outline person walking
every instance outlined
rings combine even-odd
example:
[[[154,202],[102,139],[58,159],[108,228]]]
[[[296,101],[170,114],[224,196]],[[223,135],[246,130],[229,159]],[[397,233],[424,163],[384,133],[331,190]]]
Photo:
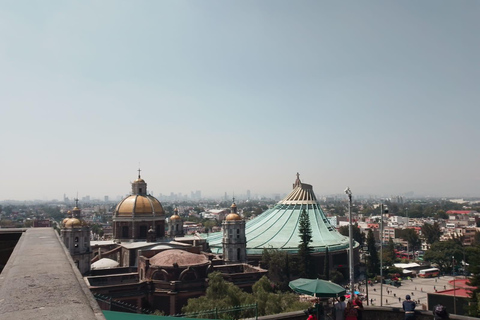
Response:
[[[353,304],[353,300],[351,299],[349,299],[345,309],[345,320],[358,320],[357,315],[358,317],[358,312],[355,308]]]
[[[345,300],[345,296],[341,296],[338,302],[335,304],[334,309],[335,320],[345,320],[345,311],[346,305]]]
[[[415,311],[416,304],[415,302],[411,300],[411,296],[410,295],[406,295],[405,300],[402,305],[405,315],[404,319],[407,320],[414,320],[415,318]]]

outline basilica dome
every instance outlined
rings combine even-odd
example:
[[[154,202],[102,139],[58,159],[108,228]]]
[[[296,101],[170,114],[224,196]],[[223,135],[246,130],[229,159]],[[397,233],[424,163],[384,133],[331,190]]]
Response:
[[[114,213],[118,216],[147,215],[145,216],[159,215],[164,215],[164,210],[161,204],[155,197],[148,195],[130,195],[121,201],[117,206]]]
[[[138,177],[132,184],[132,191],[131,195],[123,199],[117,206],[115,210],[115,216],[120,217],[149,216],[155,216],[164,215],[164,210],[160,202],[156,198],[152,196],[147,193],[147,184],[144,179],[140,178],[140,173]]]

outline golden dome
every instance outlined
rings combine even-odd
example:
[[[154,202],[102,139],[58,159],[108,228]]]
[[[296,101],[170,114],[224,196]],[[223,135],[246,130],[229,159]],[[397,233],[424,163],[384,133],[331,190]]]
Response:
[[[84,223],[84,222],[76,218],[69,218],[64,224],[65,227],[68,228],[80,227],[85,224]]]
[[[66,225],[64,224],[71,218],[66,217],[68,218],[63,219],[62,224],[62,225]]]
[[[242,218],[237,214],[235,213],[231,213],[226,216],[225,220],[230,221],[238,220],[242,220]]]
[[[145,183],[145,181],[141,178],[139,178],[135,180],[134,183]]]
[[[133,214],[138,215],[150,216],[154,214],[157,215],[164,215],[164,210],[161,204],[155,197],[148,195],[131,195],[126,198],[119,203],[116,208],[115,212],[117,216],[132,216]]]
[[[234,202],[231,206],[231,208],[236,208],[237,207],[235,203]]]
[[[182,218],[178,215],[175,214],[171,216],[170,219],[171,220],[179,220]]]

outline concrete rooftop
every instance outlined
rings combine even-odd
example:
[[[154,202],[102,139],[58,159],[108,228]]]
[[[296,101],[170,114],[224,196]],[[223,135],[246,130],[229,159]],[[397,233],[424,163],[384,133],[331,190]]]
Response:
[[[0,277],[0,312],[1,318],[10,319],[57,319],[65,320],[70,319],[81,320],[85,319],[105,320],[101,310],[91,294],[69,254],[53,228],[32,228],[26,230],[21,236]],[[5,230],[0,229],[0,233]]]

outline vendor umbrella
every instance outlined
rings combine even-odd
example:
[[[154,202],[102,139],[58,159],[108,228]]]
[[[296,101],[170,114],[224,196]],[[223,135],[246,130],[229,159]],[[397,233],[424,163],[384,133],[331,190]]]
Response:
[[[318,279],[310,279],[301,278],[289,282],[289,287],[293,290],[299,293],[310,295],[317,297],[337,297],[345,295],[346,291],[344,288],[332,282]]]

